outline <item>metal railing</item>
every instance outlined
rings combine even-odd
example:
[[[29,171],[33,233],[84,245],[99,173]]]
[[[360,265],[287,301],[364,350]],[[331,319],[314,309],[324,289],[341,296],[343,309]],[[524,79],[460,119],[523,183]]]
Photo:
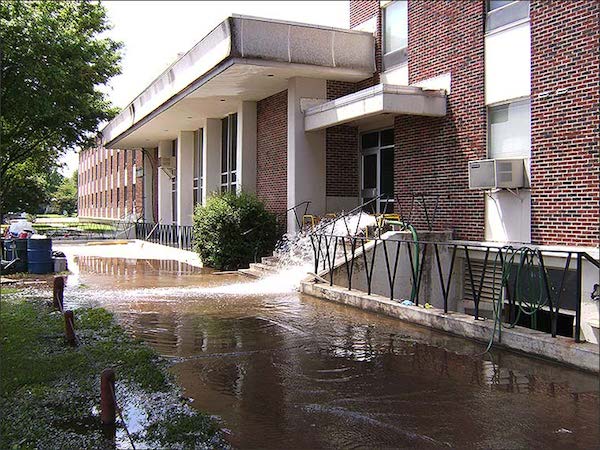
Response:
[[[185,250],[192,250],[193,246],[193,226],[188,226],[172,224],[165,224],[146,222],[137,222],[135,225],[135,235],[136,239],[144,240],[150,242]]]
[[[499,323],[499,340],[501,326],[514,327],[522,316],[530,316],[533,329],[541,310],[550,314],[550,332],[553,337],[557,337],[557,323],[566,293],[571,293],[566,284],[567,276],[571,273],[574,259],[575,290],[573,303],[575,312],[574,339],[580,343],[582,277],[583,261],[586,260],[600,269],[600,263],[586,252],[563,250],[547,250],[534,246],[513,247],[488,245],[470,242],[449,242],[399,239],[393,235],[387,238],[350,235],[344,236],[313,232],[310,236],[313,252],[315,273],[329,278],[329,285],[334,286],[335,273],[345,275],[348,290],[352,290],[358,265],[363,273],[368,295],[372,294],[372,284],[375,271],[384,270],[390,301],[401,301],[394,291],[399,272],[409,273],[411,300],[417,306],[421,299],[424,272],[429,270],[432,284],[435,278],[441,293],[444,313],[448,313],[451,288],[456,272],[458,258],[463,258],[466,284],[468,283],[474,304],[473,315],[475,319],[481,318],[480,312],[482,293],[486,280],[491,279],[493,296],[492,309],[495,318]],[[553,276],[549,275],[549,259],[559,257],[564,266],[552,268]],[[473,268],[474,259],[480,262],[480,273],[476,274]],[[500,286],[495,284],[500,273]],[[383,267],[375,267],[383,259]],[[430,254],[428,267],[424,263]]]

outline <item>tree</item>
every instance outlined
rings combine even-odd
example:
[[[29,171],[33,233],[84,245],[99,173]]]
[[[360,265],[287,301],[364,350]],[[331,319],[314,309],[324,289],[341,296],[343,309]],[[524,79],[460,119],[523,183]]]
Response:
[[[62,181],[52,196],[51,205],[55,212],[61,214],[65,212],[69,215],[73,214],[77,211],[78,191],[77,181],[78,177],[78,173],[76,170],[71,177],[63,177]]]
[[[24,212],[35,214],[43,211],[44,207],[49,204],[52,195],[58,188],[63,180],[63,176],[52,166],[41,161],[37,165],[31,160],[16,165],[10,170],[11,178],[11,188],[18,195],[8,195],[3,200],[3,204],[7,211]]]
[[[0,212],[12,201],[11,196],[22,194],[15,191],[18,184],[17,176],[24,166],[39,167],[41,160],[57,168],[59,156],[69,149],[77,146],[84,147],[91,145],[99,124],[113,117],[116,112],[100,89],[113,76],[120,73],[120,44],[101,34],[110,29],[104,7],[98,2],[17,1],[0,1],[0,31],[2,38],[0,44],[1,69],[0,162]]]

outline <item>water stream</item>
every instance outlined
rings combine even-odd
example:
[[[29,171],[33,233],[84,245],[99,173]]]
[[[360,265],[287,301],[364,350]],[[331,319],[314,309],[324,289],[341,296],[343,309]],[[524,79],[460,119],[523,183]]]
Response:
[[[506,448],[597,448],[600,438],[598,377],[532,358],[497,350],[481,357],[482,345],[381,316],[301,295],[294,288],[293,273],[255,282],[235,275],[217,275],[173,261],[105,257],[79,252],[74,248],[66,249],[74,275],[69,282],[65,294],[66,306],[99,305],[109,308],[132,335],[144,340],[173,362],[172,370],[195,407],[219,417],[233,445],[242,448],[405,448],[409,447]]]

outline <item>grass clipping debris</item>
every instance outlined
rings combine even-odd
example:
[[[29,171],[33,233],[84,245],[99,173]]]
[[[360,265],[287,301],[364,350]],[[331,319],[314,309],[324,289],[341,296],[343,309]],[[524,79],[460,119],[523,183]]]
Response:
[[[66,344],[64,333],[64,321],[61,313],[52,310],[45,300],[27,298],[22,295],[7,292],[3,288],[0,303],[0,331],[1,337],[0,360],[0,448],[59,448],[64,449],[132,447],[121,422],[117,420],[116,433],[107,433],[100,424],[99,410],[100,398],[100,372],[108,366],[116,371],[116,396],[136,448],[212,448],[225,446],[217,422],[212,418],[193,409],[180,393],[167,369],[165,361],[146,345],[129,337],[106,310],[98,308],[79,309],[75,310],[75,327],[82,344],[74,348]]]

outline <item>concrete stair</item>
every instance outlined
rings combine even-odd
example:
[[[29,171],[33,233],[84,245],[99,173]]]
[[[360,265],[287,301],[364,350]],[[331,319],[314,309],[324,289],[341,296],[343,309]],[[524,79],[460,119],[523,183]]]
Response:
[[[238,272],[245,276],[253,278],[263,278],[277,273],[277,270],[279,258],[274,255],[261,258],[261,263],[251,263],[248,269],[239,269]]]

